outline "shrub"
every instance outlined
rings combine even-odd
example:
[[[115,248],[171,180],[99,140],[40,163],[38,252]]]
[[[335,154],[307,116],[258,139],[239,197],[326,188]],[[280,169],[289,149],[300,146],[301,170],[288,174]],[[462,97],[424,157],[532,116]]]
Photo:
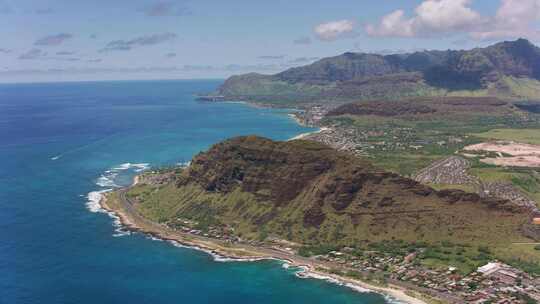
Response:
[[[480,246],[478,249],[478,250],[480,253],[489,254],[491,253],[490,249],[486,246]]]
[[[320,255],[327,254],[332,251],[335,251],[339,249],[337,246],[325,245],[320,245],[316,246],[304,246],[299,249],[298,252],[299,255],[306,257],[317,255]]]

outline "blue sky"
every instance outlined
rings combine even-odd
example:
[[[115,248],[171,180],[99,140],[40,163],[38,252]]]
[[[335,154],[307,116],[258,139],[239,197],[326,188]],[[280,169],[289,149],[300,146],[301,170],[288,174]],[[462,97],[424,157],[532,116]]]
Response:
[[[540,41],[540,0],[332,0],[262,1],[234,0],[222,1],[196,0],[92,0],[0,0],[0,82],[124,79],[204,78],[223,78],[233,74],[252,72],[274,73],[292,66],[306,64],[322,57],[333,56],[347,51],[387,53],[413,51],[423,49],[469,48],[487,45],[497,41],[524,37],[536,42]]]

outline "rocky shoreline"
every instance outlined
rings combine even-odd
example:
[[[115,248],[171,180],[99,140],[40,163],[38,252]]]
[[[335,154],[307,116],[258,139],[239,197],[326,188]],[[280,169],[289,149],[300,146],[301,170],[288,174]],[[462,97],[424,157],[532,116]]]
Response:
[[[119,198],[114,198],[110,194],[123,193],[124,189],[104,195],[100,201],[100,206],[105,210],[117,216],[123,228],[130,231],[140,232],[156,238],[205,252],[222,261],[243,261],[276,260],[283,261],[291,267],[303,269],[296,274],[300,277],[322,279],[345,286],[361,292],[373,292],[382,294],[396,300],[401,303],[420,304],[428,304],[419,298],[423,296],[414,292],[415,297],[411,296],[412,291],[404,289],[403,287],[391,285],[383,287],[374,285],[358,280],[329,273],[329,266],[322,263],[271,248],[256,247],[245,244],[227,244],[219,240],[185,233],[173,230],[166,226],[146,220],[132,209],[121,203]]]

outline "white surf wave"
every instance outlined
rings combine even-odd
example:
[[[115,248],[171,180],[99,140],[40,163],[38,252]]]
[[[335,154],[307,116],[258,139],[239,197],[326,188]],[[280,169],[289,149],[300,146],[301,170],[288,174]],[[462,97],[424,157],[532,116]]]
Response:
[[[327,282],[352,289],[356,292],[363,293],[376,293],[380,294],[385,298],[386,302],[393,304],[407,304],[407,302],[401,301],[387,294],[382,293],[375,290],[370,290],[372,289],[362,287],[352,283],[347,282],[343,282],[343,281],[330,276],[327,276],[316,273],[310,272],[308,268],[300,266],[301,270],[298,271],[294,274],[298,277],[303,279],[307,278],[314,279],[323,280]]]
[[[149,168],[149,164],[147,163],[131,163],[127,162],[129,163],[124,163],[118,166],[111,169],[110,171],[123,171],[134,168],[136,172],[141,172],[139,171],[145,170]]]
[[[118,188],[122,187],[115,182],[115,181],[119,175],[128,170],[132,170],[137,173],[141,172],[148,169],[150,167],[148,163],[124,163],[105,171],[96,181],[96,185],[105,188]]]
[[[132,234],[129,230],[125,230],[122,224],[120,219],[117,215],[112,212],[110,212],[105,209],[101,207],[100,202],[103,197],[103,194],[112,190],[113,189],[106,189],[99,191],[93,191],[87,194],[87,198],[88,200],[86,204],[87,209],[91,212],[96,213],[102,213],[106,214],[113,219],[113,227],[115,227],[113,237],[119,237]]]
[[[101,187],[107,187],[118,188],[121,187],[114,182],[114,178],[116,178],[118,174],[119,173],[113,172],[109,172],[111,173],[106,173],[102,175],[97,179],[96,184]]]
[[[87,196],[87,201],[86,206],[89,211],[95,213],[107,213],[106,210],[101,207],[100,202],[102,198],[104,193],[111,191],[111,189],[103,189],[105,190],[97,191],[93,191],[88,193]]]
[[[322,280],[326,281],[330,283],[338,285],[347,287],[353,289],[358,292],[363,293],[369,293],[374,292],[374,291],[349,283],[343,282],[337,279],[330,276],[327,276],[311,272],[307,269],[303,269],[295,273],[296,276],[300,278],[306,278]]]
[[[115,227],[115,231],[112,237],[119,237],[132,234],[129,230],[123,229],[120,219],[115,214],[104,209],[100,206],[100,201],[105,193],[121,187],[115,181],[119,176],[119,175],[128,170],[132,170],[137,173],[149,169],[149,163],[124,163],[105,171],[97,178],[95,182],[101,189],[87,193],[87,199],[86,206],[89,211],[95,213],[105,213],[113,219],[113,226]]]
[[[386,294],[383,294],[384,299],[385,297],[386,302],[393,304],[408,304],[408,302],[402,301],[392,297]]]
[[[129,231],[124,230],[120,229],[116,229],[114,234],[111,236],[116,237],[120,237],[124,236],[131,235],[131,232]]]
[[[151,235],[147,235],[147,238],[154,241],[163,241],[163,239],[159,238],[156,237]]]
[[[176,165],[183,168],[190,166],[191,162],[192,161],[187,161],[185,162],[178,162]]]
[[[217,253],[214,251],[203,248],[197,246],[193,246],[185,245],[173,240],[167,240],[169,243],[176,247],[180,248],[184,248],[191,249],[203,252],[211,256],[215,262],[250,262],[266,260],[273,259],[271,258],[236,258],[226,257]]]

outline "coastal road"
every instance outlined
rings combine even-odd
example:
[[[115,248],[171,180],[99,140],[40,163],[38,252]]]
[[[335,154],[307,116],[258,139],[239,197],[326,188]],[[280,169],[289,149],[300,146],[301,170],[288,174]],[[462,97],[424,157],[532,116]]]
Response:
[[[163,239],[179,242],[185,245],[201,248],[208,251],[234,258],[245,259],[274,259],[284,261],[295,267],[303,267],[307,269],[311,272],[336,279],[342,282],[351,283],[369,289],[390,294],[394,294],[400,290],[404,297],[411,297],[405,294],[405,291],[410,290],[437,298],[453,304],[463,303],[463,300],[451,294],[417,286],[411,283],[392,279],[387,279],[387,284],[395,286],[395,288],[389,288],[370,285],[364,282],[318,271],[317,269],[336,269],[359,272],[365,277],[373,275],[374,273],[344,266],[339,264],[325,261],[320,261],[299,256],[288,252],[277,250],[275,248],[262,246],[255,246],[248,244],[235,243],[233,248],[230,243],[227,243],[221,240],[187,233],[172,229],[168,226],[156,223],[149,220],[140,215],[137,211],[134,204],[126,195],[130,188],[124,188],[117,191],[121,210],[110,210],[116,213],[120,217],[123,224],[133,229],[156,236]],[[422,301],[414,300],[412,298],[408,300],[412,303],[425,303]],[[244,254],[238,255],[239,251]]]

